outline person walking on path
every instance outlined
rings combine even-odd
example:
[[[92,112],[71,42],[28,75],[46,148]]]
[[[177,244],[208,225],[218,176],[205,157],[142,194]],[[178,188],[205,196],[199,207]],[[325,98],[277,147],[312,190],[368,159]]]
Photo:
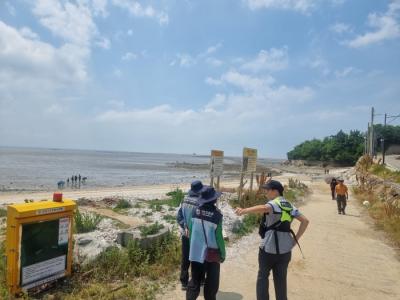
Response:
[[[187,195],[182,202],[177,215],[177,221],[179,225],[181,234],[181,245],[182,253],[181,264],[180,279],[182,286],[182,290],[186,290],[188,285],[189,277],[189,269],[190,265],[189,256],[190,243],[189,236],[189,225],[192,218],[193,212],[198,206],[198,199],[204,187],[201,181],[197,180],[191,183],[191,189],[189,190]]]
[[[338,214],[342,214],[345,215],[345,209],[347,204],[348,196],[348,189],[346,185],[344,184],[344,180],[342,179],[338,179],[339,183],[335,188],[336,193],[337,197],[337,200]]]
[[[190,248],[189,259],[191,262],[191,276],[186,293],[186,300],[195,300],[199,296],[202,277],[205,276],[204,295],[205,300],[215,300],[219,288],[220,274],[220,265],[225,259],[225,245],[222,233],[222,223],[223,215],[216,206],[216,202],[221,194],[211,187],[206,187],[198,199],[199,207],[194,210],[189,226],[190,242]]]
[[[241,215],[252,213],[264,213],[262,221],[260,225],[259,233],[262,239],[260,246],[258,258],[259,266],[256,287],[257,300],[269,300],[269,276],[271,269],[273,273],[276,300],[287,300],[287,271],[289,263],[291,259],[291,250],[304,233],[309,223],[308,219],[300,213],[298,209],[283,197],[284,188],[280,182],[275,180],[271,180],[262,187],[266,190],[267,197],[270,201],[263,205],[259,205],[247,208],[236,208],[236,214]],[[290,229],[290,225],[294,218],[301,222],[297,235]]]
[[[335,200],[336,198],[336,189],[335,191],[336,185],[339,183],[336,180],[336,178],[332,178],[330,185],[331,190],[332,200]]]

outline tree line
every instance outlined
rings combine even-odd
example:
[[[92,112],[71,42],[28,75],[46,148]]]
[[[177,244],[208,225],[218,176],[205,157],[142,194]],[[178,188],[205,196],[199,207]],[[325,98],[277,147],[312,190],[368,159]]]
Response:
[[[289,160],[297,160],[318,161],[327,163],[331,163],[339,165],[354,165],[358,159],[363,153],[365,140],[363,133],[357,130],[353,130],[348,133],[346,133],[341,130],[336,134],[322,139],[316,139],[308,140],[294,147],[295,148],[286,154]],[[386,127],[380,124],[374,125],[376,143],[378,151],[381,151],[381,146],[380,139],[385,138],[385,147],[386,149],[392,145],[400,145],[400,126],[395,126],[387,125]]]

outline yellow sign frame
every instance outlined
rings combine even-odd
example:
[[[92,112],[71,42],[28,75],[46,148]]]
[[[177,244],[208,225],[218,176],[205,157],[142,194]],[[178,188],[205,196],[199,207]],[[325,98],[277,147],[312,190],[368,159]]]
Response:
[[[76,203],[72,200],[65,198],[62,202],[46,201],[9,205],[7,208],[7,222],[6,245],[7,269],[7,283],[10,293],[13,295],[20,293],[23,289],[20,280],[21,264],[20,260],[21,250],[21,245],[22,225],[31,223],[35,223],[55,220],[68,217],[69,221],[68,241],[67,266],[65,272],[59,278],[71,275],[73,254],[73,218],[76,207]],[[39,280],[30,286],[37,286],[49,282],[58,278],[47,278],[49,279]]]

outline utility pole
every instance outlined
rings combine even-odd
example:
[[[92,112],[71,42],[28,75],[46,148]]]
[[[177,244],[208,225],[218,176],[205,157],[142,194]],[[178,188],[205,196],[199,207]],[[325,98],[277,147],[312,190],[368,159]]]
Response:
[[[372,158],[374,155],[374,107],[372,107],[371,110],[371,114],[370,131],[370,141],[369,139],[370,146],[369,144],[370,149],[369,152]]]
[[[380,140],[382,140],[382,162],[384,166],[385,164],[385,154],[386,148],[385,150],[384,138],[386,137],[384,137]],[[387,113],[385,113],[384,116],[384,134],[385,134],[387,122]]]

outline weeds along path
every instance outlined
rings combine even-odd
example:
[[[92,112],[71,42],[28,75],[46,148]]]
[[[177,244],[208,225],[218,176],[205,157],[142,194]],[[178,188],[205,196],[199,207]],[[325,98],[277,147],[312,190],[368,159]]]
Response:
[[[310,226],[300,242],[307,259],[302,259],[298,247],[294,248],[293,254],[288,273],[288,281],[289,299],[309,300],[336,299],[348,300],[353,299],[367,300],[388,299],[400,299],[400,262],[397,260],[395,250],[385,243],[382,233],[374,230],[369,219],[364,218],[362,210],[350,194],[346,216],[337,215],[336,202],[331,200],[329,186],[321,182],[316,182],[311,185],[313,193],[309,202],[300,209],[311,221]],[[253,233],[229,248],[226,262],[221,265],[221,272],[220,291],[217,299],[222,300],[256,299],[255,292],[255,286],[258,267],[257,259],[259,239],[257,234]],[[172,289],[159,296],[159,299],[186,299],[178,284]],[[271,274],[270,283],[270,293],[271,299],[275,299]]]
[[[125,215],[120,214],[115,212],[110,209],[93,207],[83,206],[79,206],[79,210],[86,212],[91,212],[96,213],[102,216],[109,217],[109,218],[117,220],[124,224],[128,225],[131,227],[137,227],[137,226],[145,224],[145,222],[143,219],[136,217]]]

